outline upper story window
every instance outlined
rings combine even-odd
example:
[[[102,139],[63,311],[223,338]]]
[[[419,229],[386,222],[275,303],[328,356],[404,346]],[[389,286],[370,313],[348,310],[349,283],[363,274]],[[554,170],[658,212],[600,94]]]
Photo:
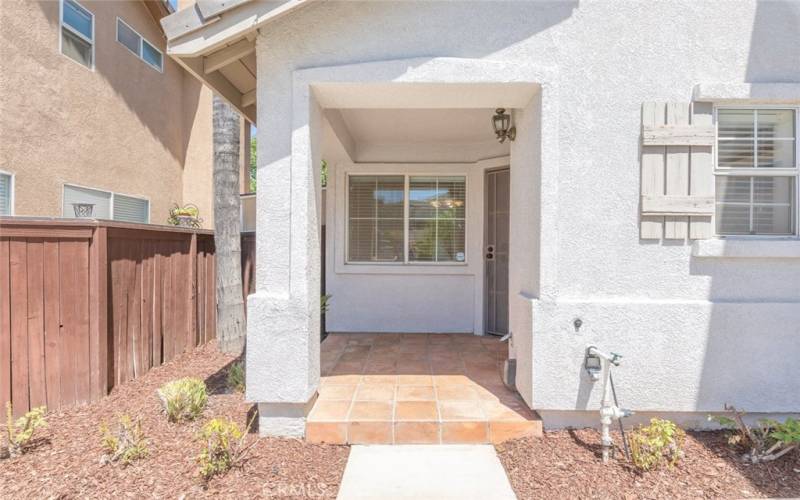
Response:
[[[87,203],[93,205],[92,218],[117,220],[118,221],[141,223],[149,223],[149,203],[147,199],[100,190],[65,184],[63,197],[62,216],[69,218],[75,217],[74,203]]]
[[[466,199],[466,177],[460,176],[353,175],[348,177],[347,261],[353,263],[465,263]]]
[[[134,54],[156,70],[163,72],[163,55],[161,51],[142,37],[141,35],[119,18],[117,18],[117,41],[126,47]]]
[[[12,175],[4,172],[0,172],[0,216],[13,215],[13,198],[14,184],[13,186],[14,179]]]
[[[92,70],[94,66],[94,17],[92,13],[73,0],[61,0],[61,35],[60,47],[63,54]]]
[[[718,108],[717,113],[716,209],[716,233],[722,235],[788,235],[797,234],[798,205],[798,153],[797,128],[798,110],[793,108],[760,107],[756,108]]]

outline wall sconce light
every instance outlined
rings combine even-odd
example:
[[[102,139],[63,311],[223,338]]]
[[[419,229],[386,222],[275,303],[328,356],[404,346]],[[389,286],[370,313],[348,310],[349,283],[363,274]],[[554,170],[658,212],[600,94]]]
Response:
[[[503,143],[507,139],[514,141],[516,136],[516,127],[511,125],[511,116],[505,113],[505,108],[497,108],[495,114],[492,119],[492,124],[497,138],[500,143]]]

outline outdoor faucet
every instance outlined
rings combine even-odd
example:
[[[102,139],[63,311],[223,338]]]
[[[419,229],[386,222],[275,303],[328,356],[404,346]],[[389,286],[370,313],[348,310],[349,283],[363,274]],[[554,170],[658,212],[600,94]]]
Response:
[[[619,421],[624,443],[627,451],[627,445],[622,425],[621,418],[633,415],[632,411],[620,408],[616,396],[611,370],[611,366],[619,366],[622,356],[616,353],[605,353],[593,345],[589,345],[586,350],[584,364],[586,370],[593,382],[598,382],[603,375],[602,399],[600,411],[602,451],[603,462],[607,463],[613,451],[613,441],[610,434],[610,428],[613,420]]]

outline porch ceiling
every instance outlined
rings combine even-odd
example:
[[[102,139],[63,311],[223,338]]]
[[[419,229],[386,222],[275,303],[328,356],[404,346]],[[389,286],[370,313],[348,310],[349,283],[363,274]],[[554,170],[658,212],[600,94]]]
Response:
[[[381,143],[444,143],[479,142],[490,140],[494,141],[491,125],[491,120],[495,109],[342,109],[340,113],[352,137],[358,142]]]

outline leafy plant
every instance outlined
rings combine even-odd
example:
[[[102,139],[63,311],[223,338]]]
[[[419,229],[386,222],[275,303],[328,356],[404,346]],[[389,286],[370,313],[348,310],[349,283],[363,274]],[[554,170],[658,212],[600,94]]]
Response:
[[[250,192],[255,192],[257,187],[257,137],[252,137],[250,142],[249,175]]]
[[[199,436],[204,442],[204,446],[197,460],[200,467],[200,475],[204,480],[208,480],[214,476],[226,473],[230,469],[241,464],[250,448],[254,445],[256,441],[245,447],[246,432],[242,432],[234,421],[229,419],[215,418],[205,424]],[[246,427],[248,431],[252,422],[252,418]]]
[[[182,206],[175,204],[170,210],[167,222],[172,225],[180,225],[182,220],[178,217],[190,217],[189,223],[190,227],[200,228],[203,220],[199,218],[199,210],[195,205],[189,204]]]
[[[734,406],[725,405],[725,410],[731,416],[709,416],[709,419],[732,431],[728,438],[729,445],[741,446],[749,450],[742,458],[752,463],[757,463],[775,460],[800,447],[800,420],[788,418],[782,423],[772,419],[759,419],[754,427],[746,424],[743,417],[747,413],[737,410]]]
[[[245,376],[244,363],[241,361],[237,361],[231,365],[227,372],[227,383],[228,387],[238,392],[244,392],[245,388]]]
[[[648,426],[641,426],[630,434],[630,444],[631,458],[637,469],[648,472],[666,462],[670,466],[676,464],[683,456],[682,450],[685,434],[676,424],[668,420],[653,418]]]
[[[118,462],[123,465],[127,465],[146,456],[147,454],[147,443],[139,419],[134,423],[129,415],[122,415],[118,421],[116,430],[113,434],[106,423],[101,424],[100,429],[102,436],[102,446],[106,453],[102,458],[103,463]]]
[[[169,382],[160,388],[157,392],[170,422],[176,422],[195,419],[201,414],[207,402],[207,390],[204,382],[196,378],[187,377]]]
[[[325,294],[321,296],[320,305],[322,315],[323,314],[327,313],[329,309],[332,296],[331,294]]]
[[[45,418],[46,408],[43,406],[32,409],[14,422],[13,415],[13,410],[11,402],[6,402],[5,446],[0,446],[0,458],[6,458],[18,456],[25,452],[26,446],[30,444],[37,429],[46,427],[47,423]]]

